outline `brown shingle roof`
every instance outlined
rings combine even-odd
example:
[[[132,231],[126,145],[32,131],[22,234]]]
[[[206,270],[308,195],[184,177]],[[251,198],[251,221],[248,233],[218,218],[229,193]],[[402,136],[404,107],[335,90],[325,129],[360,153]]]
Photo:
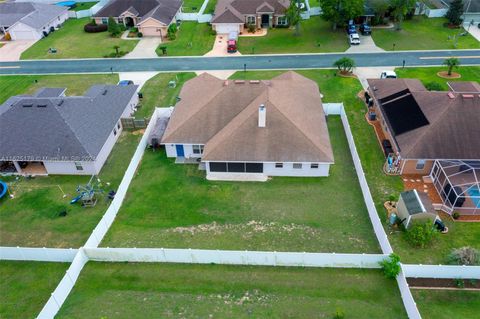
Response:
[[[476,82],[465,82],[459,81],[461,82],[449,82],[447,83],[451,91],[458,93],[480,93],[480,84]]]
[[[212,19],[211,23],[238,23],[238,18],[244,23],[244,16],[249,15],[253,15],[259,12],[273,12],[277,15],[283,15],[290,4],[290,0],[219,0],[216,6],[213,19]],[[226,12],[230,12],[230,14],[225,15]]]
[[[176,143],[192,143],[205,144],[203,159],[209,161],[232,161],[333,162],[333,155],[320,96],[316,83],[293,72],[287,72],[269,81],[236,83],[231,81],[227,83],[208,75],[204,74],[187,82],[180,94],[181,101],[176,106],[162,141],[163,144]],[[266,105],[266,127],[258,128],[258,109],[261,103]],[[201,96],[201,92],[206,94]]]
[[[428,121],[428,124],[394,136],[395,141],[399,147],[402,157],[413,159],[480,159],[480,97],[477,93],[466,97],[464,95],[445,92],[433,92],[425,90],[423,86],[417,90],[414,85],[409,87],[407,94],[397,99],[403,99],[410,95],[418,105]],[[371,89],[374,85],[378,90],[370,90],[376,99],[383,99],[406,88],[391,79],[376,80],[368,80]],[[478,83],[466,83],[456,82],[455,87],[477,87]],[[387,114],[380,108],[389,128],[393,132],[389,122],[396,119],[389,119]],[[408,122],[410,114],[402,114],[403,120]],[[415,83],[408,80],[402,80],[406,83]]]

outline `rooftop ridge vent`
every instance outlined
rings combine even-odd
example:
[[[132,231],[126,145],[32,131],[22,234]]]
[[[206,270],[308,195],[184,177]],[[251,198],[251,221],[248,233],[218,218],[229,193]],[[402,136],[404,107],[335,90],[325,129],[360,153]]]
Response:
[[[60,106],[64,103],[64,101],[62,98],[58,103],[57,105]]]
[[[473,99],[474,97],[474,95],[472,94],[462,94],[462,97],[465,99]]]
[[[229,81],[227,80],[225,80],[223,84],[224,86],[228,86],[229,85]]]
[[[258,80],[250,80],[249,82],[252,84],[258,84],[261,82]]]
[[[40,108],[45,108],[48,106],[45,104],[37,104],[37,107]]]
[[[23,107],[33,107],[33,104],[29,103],[25,104],[23,104]]]
[[[245,84],[245,80],[235,80],[234,83],[237,84]]]
[[[455,99],[455,94],[452,92],[448,92],[447,95],[450,99]]]
[[[102,95],[106,95],[108,91],[106,88],[102,93]]]

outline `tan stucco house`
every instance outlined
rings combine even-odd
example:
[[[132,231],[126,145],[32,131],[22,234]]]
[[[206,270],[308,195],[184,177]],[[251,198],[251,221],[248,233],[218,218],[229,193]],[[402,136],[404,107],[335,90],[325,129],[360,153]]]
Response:
[[[257,29],[262,28],[267,28],[281,26],[287,26],[288,22],[285,13],[290,5],[290,0],[219,0],[215,9],[214,15],[211,21],[212,27],[217,33],[222,34],[233,32],[243,33],[248,25],[255,25]]]
[[[166,37],[168,26],[173,23],[176,23],[176,16],[181,10],[182,0],[112,0],[99,11],[94,16],[97,24],[108,24],[108,17],[113,17],[118,23],[123,24],[128,27],[137,27],[139,31],[145,36],[151,36]]]

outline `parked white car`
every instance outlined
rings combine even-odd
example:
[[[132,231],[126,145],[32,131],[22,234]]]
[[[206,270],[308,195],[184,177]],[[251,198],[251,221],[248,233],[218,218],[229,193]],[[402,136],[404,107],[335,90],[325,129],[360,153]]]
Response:
[[[381,74],[380,79],[393,78],[397,78],[397,76],[395,72],[393,71],[383,71]]]
[[[353,33],[349,35],[349,41],[350,45],[359,45],[360,43],[360,38],[358,34],[359,33]]]

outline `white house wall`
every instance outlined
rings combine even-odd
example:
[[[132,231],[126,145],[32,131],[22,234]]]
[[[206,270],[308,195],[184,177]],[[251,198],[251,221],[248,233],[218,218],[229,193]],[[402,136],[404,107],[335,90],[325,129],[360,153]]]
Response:
[[[293,169],[293,163],[283,163],[283,168],[275,168],[275,163],[269,162],[264,164],[264,174],[270,176],[281,176],[304,177],[318,177],[329,176],[329,170],[330,164],[326,164],[319,163],[319,167],[315,169],[316,168],[311,168],[311,163],[302,163],[302,169]]]
[[[43,36],[43,31],[49,32],[50,26],[55,28],[59,25],[64,23],[68,18],[68,10],[66,12],[59,16],[55,18],[41,28],[35,29],[31,27],[20,22],[10,27],[8,31],[10,34],[13,40],[40,40]]]
[[[135,111],[136,106],[138,105],[139,99],[138,94],[134,94],[128,104],[121,116],[121,118],[124,118],[131,117]]]
[[[197,158],[201,157],[202,154],[194,154],[193,151],[193,145],[201,145],[199,144],[180,144],[183,145],[184,153],[184,157],[187,158]],[[177,157],[176,148],[176,144],[165,144],[165,146],[167,157]]]
[[[43,163],[46,170],[49,175],[90,175],[95,174],[96,171],[94,162],[80,162],[84,170],[77,170],[75,162],[44,161]]]
[[[115,127],[116,134],[115,135],[113,129],[98,155],[94,163],[95,163],[95,174],[99,174],[104,164],[111,152],[123,129],[121,125],[120,120]],[[120,129],[117,128],[120,123]]]

